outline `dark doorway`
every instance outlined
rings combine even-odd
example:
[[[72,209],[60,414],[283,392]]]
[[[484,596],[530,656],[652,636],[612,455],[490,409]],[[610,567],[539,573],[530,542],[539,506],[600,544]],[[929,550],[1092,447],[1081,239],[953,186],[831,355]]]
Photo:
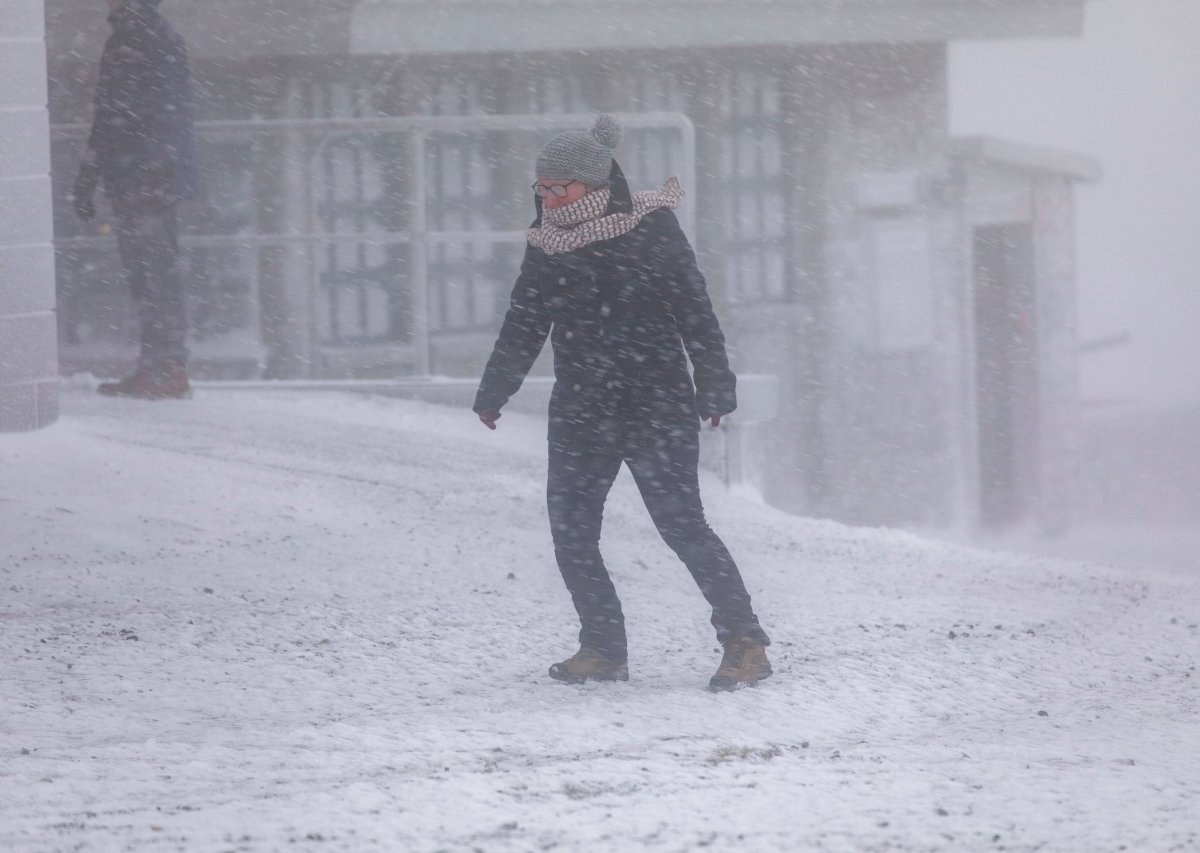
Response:
[[[1030,507],[1036,488],[1038,406],[1037,401],[1037,343],[1031,226],[1022,224],[980,227],[974,231],[975,333],[980,489],[980,516],[983,527],[1000,528],[1022,521]]]

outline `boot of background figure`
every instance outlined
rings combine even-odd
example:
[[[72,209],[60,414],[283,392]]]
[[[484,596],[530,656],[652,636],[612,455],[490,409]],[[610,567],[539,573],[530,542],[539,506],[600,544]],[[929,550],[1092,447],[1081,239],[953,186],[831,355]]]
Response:
[[[597,652],[582,647],[576,654],[566,660],[552,665],[548,671],[551,678],[568,683],[582,683],[586,681],[628,681],[628,669],[626,663],[615,663]]]
[[[181,361],[164,361],[153,369],[139,368],[132,374],[116,382],[101,383],[98,387],[98,392],[103,396],[123,397],[147,400],[186,399],[191,397],[191,388],[186,367]]]
[[[772,674],[772,669],[767,657],[764,644],[757,640],[746,638],[730,639],[724,646],[724,653],[720,666],[709,682],[709,689],[714,692],[724,692],[755,685]]]

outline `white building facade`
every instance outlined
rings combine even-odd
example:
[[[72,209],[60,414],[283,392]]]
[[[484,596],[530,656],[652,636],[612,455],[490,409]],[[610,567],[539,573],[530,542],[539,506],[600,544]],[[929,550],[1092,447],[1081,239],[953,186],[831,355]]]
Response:
[[[0,432],[36,429],[55,420],[58,412],[54,258],[52,221],[44,14],[42,0],[12,0],[0,16],[0,138],[4,150],[0,162]]]

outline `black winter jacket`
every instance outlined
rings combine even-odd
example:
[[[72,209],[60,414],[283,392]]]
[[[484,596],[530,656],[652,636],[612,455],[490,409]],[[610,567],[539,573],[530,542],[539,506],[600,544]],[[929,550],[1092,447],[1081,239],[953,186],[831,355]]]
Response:
[[[196,180],[195,146],[192,113],[192,89],[185,43],[156,9],[160,0],[129,0],[109,17],[113,30],[104,47],[97,84],[93,124],[88,143],[91,155],[84,168],[103,180],[106,193],[116,201],[134,203],[156,200],[170,202],[194,197]]]
[[[736,408],[735,377],[728,364],[724,338],[692,250],[672,210],[660,209],[646,215],[631,232],[569,252],[551,255],[528,245],[506,316],[477,393],[474,411],[500,410],[517,391],[552,330],[555,380],[549,411],[549,441],[570,448],[626,451],[670,440],[673,431],[698,431],[700,420],[727,414]],[[614,163],[609,213],[631,209],[628,185]],[[691,358],[696,382],[688,374],[687,357]],[[540,198],[536,204],[540,224]]]

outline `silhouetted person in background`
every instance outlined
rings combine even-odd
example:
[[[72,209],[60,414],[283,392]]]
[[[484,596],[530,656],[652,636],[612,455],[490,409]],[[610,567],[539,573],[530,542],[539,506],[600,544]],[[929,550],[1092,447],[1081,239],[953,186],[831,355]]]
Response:
[[[567,682],[628,680],[627,645],[622,607],[599,550],[604,501],[623,463],[628,466],[659,533],[689,570],[712,609],[711,621],[725,653],[709,689],[723,691],[754,684],[772,674],[765,648],[770,642],[760,625],[737,565],[706,521],[698,483],[699,430],[702,418],[715,426],[736,408],[736,379],[728,363],[724,338],[691,247],[673,212],[684,194],[674,178],[656,191],[633,193],[613,156],[623,131],[613,117],[601,114],[592,130],[560,133],[543,147],[536,161],[535,205],[537,213],[508,311],[472,407],[484,424],[494,430],[502,408],[519,388],[549,335],[552,339],[556,379],[549,410],[548,512],[557,562],[581,622],[579,652],[549,668],[550,677]],[[686,364],[691,357],[694,385]]]
[[[100,394],[148,399],[177,398],[190,396],[187,366],[185,303],[178,263],[176,205],[194,196],[195,186],[195,150],[191,106],[191,85],[185,43],[157,10],[160,0],[108,0],[112,29],[101,58],[91,135],[73,193],[74,211],[86,222],[95,216],[94,191],[101,182],[115,214],[120,257],[140,319],[140,353],[135,371],[124,379],[99,385]]]

